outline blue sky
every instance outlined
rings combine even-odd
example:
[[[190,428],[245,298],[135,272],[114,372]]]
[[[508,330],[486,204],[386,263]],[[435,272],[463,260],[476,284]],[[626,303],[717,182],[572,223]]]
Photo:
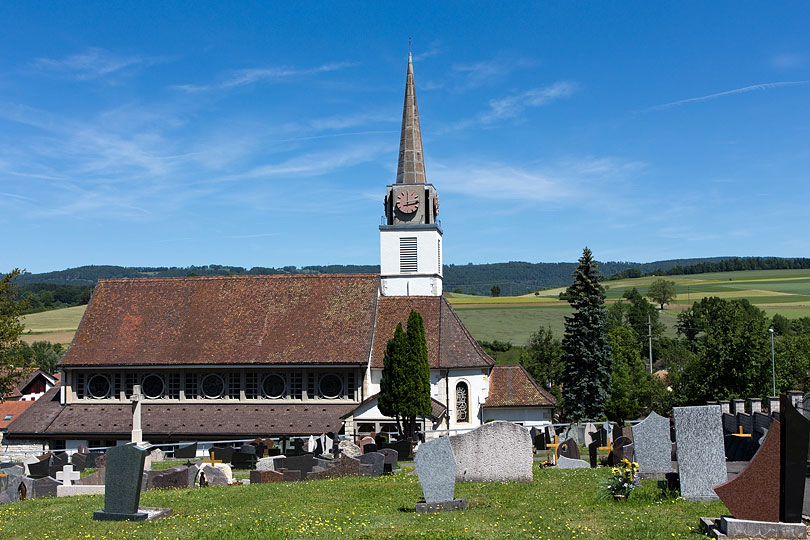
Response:
[[[446,263],[574,261],[587,244],[599,260],[649,261],[672,258],[729,255],[807,256],[810,251],[810,3],[711,2],[409,3],[304,3],[104,2],[60,3],[4,2],[0,6],[0,224],[3,228],[0,271],[18,267],[40,272],[88,264],[117,264],[129,266],[375,264],[379,261],[378,229],[386,184],[394,182],[409,36],[413,38],[414,63],[428,179],[440,193]]]

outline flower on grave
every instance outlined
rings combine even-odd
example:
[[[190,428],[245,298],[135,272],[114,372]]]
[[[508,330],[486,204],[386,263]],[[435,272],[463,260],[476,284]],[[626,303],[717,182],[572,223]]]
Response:
[[[610,479],[602,484],[602,491],[604,496],[613,495],[615,496],[620,495],[627,498],[634,489],[640,485],[640,481],[637,474],[638,470],[638,463],[624,459],[620,462],[618,467],[613,467],[611,471],[612,475]]]

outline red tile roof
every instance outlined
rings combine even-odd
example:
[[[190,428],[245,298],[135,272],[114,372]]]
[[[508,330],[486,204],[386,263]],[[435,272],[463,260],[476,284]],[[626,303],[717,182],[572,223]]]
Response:
[[[543,406],[552,407],[556,405],[556,400],[553,395],[541,387],[521,365],[498,365],[493,368],[490,375],[489,388],[489,394],[483,407],[520,407]]]
[[[12,421],[7,430],[7,436],[13,436],[36,435],[46,432],[45,431],[61,410],[59,398],[60,394],[61,384],[57,384],[36,401],[30,402],[31,404],[27,409]]]
[[[142,429],[145,438],[166,438],[175,437],[192,438],[251,437],[273,435],[295,435],[337,432],[342,428],[341,416],[355,408],[355,404],[253,404],[243,403],[222,403],[142,404]],[[127,404],[92,404],[74,403],[65,406],[42,434],[48,436],[62,438],[78,438],[129,437],[132,427],[132,417],[131,406]]]
[[[363,364],[367,362],[379,282],[378,275],[347,275],[244,276],[105,280],[98,283],[69,350],[60,362],[62,368],[80,366],[266,364]]]
[[[444,297],[381,297],[378,304],[371,367],[382,368],[384,355],[388,340],[393,336],[397,323],[401,322],[405,328],[410,311],[414,309],[420,313],[424,319],[429,362],[431,369],[469,367],[488,367],[494,364],[493,360],[483,351],[468,331]]]
[[[26,410],[36,402],[32,401],[6,401],[1,403],[0,404],[0,430],[4,430]],[[7,420],[4,418],[10,414],[11,418]]]

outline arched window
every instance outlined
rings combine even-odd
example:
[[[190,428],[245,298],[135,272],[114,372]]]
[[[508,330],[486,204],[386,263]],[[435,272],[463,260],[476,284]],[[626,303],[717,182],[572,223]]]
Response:
[[[456,387],[456,421],[460,423],[465,422],[469,422],[469,390],[467,384],[463,382],[459,382]]]

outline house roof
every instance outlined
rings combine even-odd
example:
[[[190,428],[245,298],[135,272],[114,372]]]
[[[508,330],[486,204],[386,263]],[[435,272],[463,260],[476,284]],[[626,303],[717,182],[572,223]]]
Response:
[[[174,404],[142,404],[142,429],[145,438],[193,437],[198,438],[232,436],[296,435],[338,432],[342,426],[341,416],[354,408],[355,404],[267,404],[180,403]],[[43,430],[34,432],[41,436],[60,438],[81,438],[128,437],[132,429],[132,410],[129,404],[97,404],[73,403],[63,407]],[[28,433],[14,427],[13,435],[22,436]]]
[[[95,366],[265,364],[278,365],[301,364],[336,364],[359,365],[367,362],[377,296],[379,275],[344,274],[340,275],[246,276],[104,280],[98,283],[69,350],[60,362],[60,367]]]
[[[25,393],[24,391],[37,379],[43,379],[48,384],[53,385],[58,379],[56,376],[52,375],[41,369],[36,369],[26,374],[18,383],[17,388],[21,395]]]
[[[12,422],[7,429],[7,436],[13,436],[36,435],[44,433],[51,423],[61,411],[61,407],[59,399],[61,384],[58,383],[37,400],[32,402],[30,406],[16,418]]]
[[[439,401],[431,397],[431,417],[436,420],[440,420],[445,414],[447,409],[446,406]],[[344,419],[355,414],[357,410],[372,403],[376,403],[378,399],[379,393],[375,393],[364,400],[350,411],[340,418]]]
[[[18,401],[7,401],[0,403],[0,430],[4,430],[26,410],[36,402],[34,401]],[[7,421],[6,419],[7,415],[11,417]]]
[[[493,368],[490,374],[489,393],[483,407],[551,407],[556,406],[556,400],[553,395],[541,387],[527,371],[521,365],[498,365]]]
[[[371,363],[371,367],[382,368],[387,341],[393,336],[397,323],[401,322],[405,328],[410,311],[414,309],[420,313],[424,319],[429,362],[431,369],[471,367],[488,367],[494,365],[494,361],[484,352],[468,331],[444,297],[381,297],[378,303]]]

